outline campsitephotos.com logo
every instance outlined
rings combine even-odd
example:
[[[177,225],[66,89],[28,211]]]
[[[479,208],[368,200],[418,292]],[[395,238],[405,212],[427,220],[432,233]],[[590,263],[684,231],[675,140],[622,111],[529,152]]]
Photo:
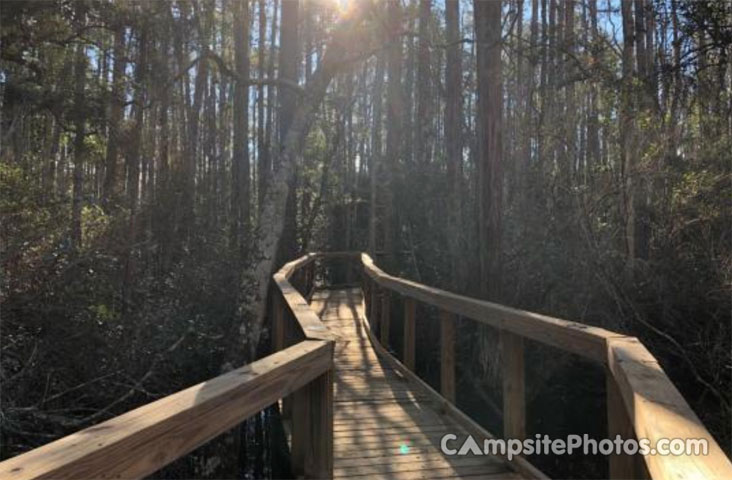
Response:
[[[481,446],[471,435],[461,441],[455,433],[442,436],[440,443],[441,450],[446,456],[487,455],[497,455],[504,456],[511,460],[514,456],[541,455],[569,455],[580,452],[585,455],[657,455],[665,456],[700,455],[708,455],[708,443],[706,439],[684,438],[660,439],[654,444],[648,439],[623,439],[619,434],[613,439],[596,440],[586,435],[569,435],[564,439],[553,439],[546,435],[537,434],[533,437],[522,440],[516,439],[484,439]]]

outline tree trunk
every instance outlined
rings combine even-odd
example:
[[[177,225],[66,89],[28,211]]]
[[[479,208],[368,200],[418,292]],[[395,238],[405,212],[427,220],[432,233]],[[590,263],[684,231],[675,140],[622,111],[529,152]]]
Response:
[[[633,264],[635,257],[635,226],[634,191],[632,165],[632,148],[633,122],[632,117],[633,49],[635,38],[633,26],[632,5],[632,0],[621,0],[621,7],[623,34],[622,67],[622,76],[620,118],[621,168],[620,176],[621,188],[621,210],[625,225],[625,244],[629,267]]]
[[[370,181],[369,186],[370,197],[369,220],[369,233],[368,248],[371,255],[375,257],[377,246],[377,232],[378,210],[378,174],[383,162],[382,145],[382,101],[384,78],[384,54],[379,54],[376,64],[373,88],[372,99],[373,106],[371,124],[371,151],[369,167],[369,177]]]
[[[282,4],[282,11],[280,33],[279,78],[288,81],[297,83],[302,57],[299,39],[299,2],[284,0]],[[298,167],[296,164],[291,186],[288,191],[285,214],[285,227],[279,253],[281,263],[290,258],[297,253],[297,199]],[[279,150],[283,148],[293,117],[294,112],[297,105],[297,96],[293,89],[286,88],[279,91],[279,110],[278,114],[279,126]],[[275,164],[275,169],[280,168]]]
[[[120,126],[123,116],[123,105],[124,101],[123,94],[123,79],[126,66],[125,55],[125,30],[124,25],[118,24],[115,28],[113,56],[114,55],[112,87],[110,99],[108,128],[109,132],[108,137],[105,164],[105,175],[102,196],[103,205],[107,206],[115,194],[114,190],[116,181],[118,158]]]
[[[432,122],[432,98],[430,84],[431,75],[430,52],[430,42],[431,0],[419,0],[419,22],[416,91],[416,135],[414,144],[415,154],[415,161],[419,166],[430,162],[430,146],[431,142],[430,133]],[[417,172],[425,170],[419,167]]]
[[[448,194],[447,234],[450,257],[451,277],[451,287],[460,292],[464,285],[464,272],[462,262],[462,201],[461,197],[463,174],[463,157],[462,130],[463,113],[462,106],[462,68],[461,61],[462,47],[460,41],[459,14],[459,0],[446,0],[445,4],[447,56],[446,61],[446,89],[444,131],[447,162],[448,182],[447,188]]]
[[[249,77],[249,17],[248,0],[237,0],[233,6],[234,10],[234,44],[236,72],[239,78],[234,87],[234,107],[233,111],[234,121],[233,132],[234,138],[232,162],[231,239],[231,246],[238,251],[239,255],[243,255],[246,242],[246,236],[250,231],[250,190],[248,118],[249,99],[248,88],[246,81]]]
[[[134,112],[135,125],[131,136],[130,147],[127,157],[128,172],[127,185],[129,220],[125,252],[125,265],[123,289],[124,306],[125,310],[129,306],[130,298],[130,292],[134,276],[135,262],[134,246],[137,235],[137,220],[139,200],[140,165],[141,161],[144,120],[145,94],[144,88],[145,84],[147,64],[147,34],[145,26],[138,39],[138,58],[135,68],[135,83]]]
[[[74,65],[74,128],[75,132],[74,143],[73,195],[72,200],[71,229],[71,246],[73,251],[77,252],[81,249],[82,243],[83,172],[84,166],[85,148],[84,144],[85,134],[85,94],[87,59],[86,54],[86,47],[82,44],[77,44]],[[81,17],[86,15],[83,7],[80,2],[77,6],[77,14]]]
[[[264,199],[266,195],[266,191],[270,181],[272,173],[272,159],[273,155],[272,144],[272,138],[275,126],[274,119],[274,106],[277,100],[277,89],[270,85],[267,88],[266,122],[265,127],[265,148],[267,156],[267,168],[264,173],[265,177],[262,180],[259,193],[261,197],[258,208],[260,215],[264,204]],[[270,50],[267,69],[267,79],[274,79],[275,72],[276,46],[275,36],[276,36],[278,21],[278,0],[273,0],[273,13],[271,23]]]
[[[480,275],[481,295],[496,302],[501,297],[502,207],[503,177],[502,152],[502,80],[501,57],[501,2],[474,0],[474,18],[477,52],[477,80],[478,92],[477,96],[478,128],[478,208]]]
[[[258,205],[262,204],[268,180],[270,176],[271,165],[268,146],[265,141],[265,97],[264,84],[260,83],[257,93],[257,144],[258,150],[257,154],[258,166],[257,172],[258,176]],[[258,56],[258,80],[264,80],[265,76],[265,55],[266,21],[265,0],[259,0],[258,5],[258,48],[257,52]]]
[[[332,79],[341,68],[348,52],[347,45],[353,45],[358,26],[372,6],[371,2],[363,1],[356,4],[354,10],[336,26],[331,39],[320,64],[305,87],[302,101],[295,110],[280,154],[279,167],[272,179],[272,183],[266,194],[259,227],[257,234],[252,266],[245,269],[242,285],[249,286],[242,293],[240,300],[242,318],[240,322],[238,348],[247,344],[250,349],[250,358],[254,357],[264,323],[266,312],[267,293],[275,264],[275,258],[284,226],[286,201],[294,174],[295,164],[311,124],[312,117],[321,102]]]
[[[389,29],[390,44],[387,48],[387,63],[388,75],[387,98],[387,117],[386,160],[384,167],[382,180],[384,209],[383,227],[384,241],[384,263],[387,269],[393,269],[395,265],[395,241],[394,186],[394,173],[402,153],[402,132],[403,114],[402,87],[402,46],[401,41],[402,17],[401,6],[399,0],[391,0],[388,5]]]

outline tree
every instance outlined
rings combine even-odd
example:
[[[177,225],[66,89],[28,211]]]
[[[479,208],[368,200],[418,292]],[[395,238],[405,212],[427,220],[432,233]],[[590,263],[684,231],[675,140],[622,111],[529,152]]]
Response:
[[[245,235],[250,233],[250,183],[248,119],[249,99],[249,88],[246,82],[249,78],[249,15],[248,0],[235,0],[234,9],[234,43],[236,72],[238,76],[234,89],[234,139],[232,163],[232,203],[231,207],[232,217],[231,235],[233,247],[243,253],[243,248],[246,243]]]
[[[461,59],[462,51],[460,40],[459,21],[460,13],[458,0],[445,0],[447,57],[446,62],[446,83],[445,87],[446,95],[444,130],[448,178],[447,182],[448,198],[448,243],[451,260],[451,279],[452,287],[459,291],[464,286],[465,276],[461,259],[462,244],[461,231],[463,220],[461,195],[463,183],[462,106],[462,63]]]
[[[74,77],[74,159],[73,182],[73,195],[71,221],[71,244],[73,249],[78,251],[82,245],[82,221],[83,195],[83,178],[85,150],[85,102],[86,71],[87,65],[86,48],[84,44],[80,43],[75,46]],[[75,13],[80,29],[84,28],[86,21],[86,5],[80,1],[76,6]]]
[[[482,295],[493,300],[500,298],[501,292],[501,258],[502,252],[501,247],[503,204],[502,120],[503,102],[502,98],[501,35],[501,1],[487,2],[474,0],[474,18],[476,42],[477,72],[478,162],[478,215],[480,274],[480,288]]]
[[[125,43],[125,31],[123,22],[119,19],[115,19],[114,30],[113,69],[112,87],[109,99],[109,139],[107,143],[104,184],[102,194],[104,203],[108,204],[114,195],[117,172],[118,155],[120,140],[120,126],[123,116],[123,105],[124,101],[123,94],[124,85],[123,81],[126,64]]]
[[[284,227],[287,200],[295,173],[297,158],[310,125],[314,112],[320,104],[332,79],[343,66],[344,61],[359,32],[358,27],[373,7],[370,2],[359,2],[354,10],[335,27],[331,38],[320,65],[304,88],[303,101],[295,109],[278,161],[278,167],[266,195],[254,248],[255,255],[250,258],[255,259],[250,268],[245,269],[243,285],[255,285],[253,291],[244,293],[241,298],[243,317],[239,331],[251,349],[255,349],[264,326],[269,278],[274,269],[276,256]]]
[[[393,177],[402,153],[402,133],[403,113],[402,86],[402,46],[400,33],[402,26],[402,19],[401,6],[398,0],[390,0],[387,7],[389,44],[387,48],[387,73],[388,77],[387,90],[387,111],[386,122],[388,126],[387,132],[385,160],[382,180],[384,209],[383,228],[384,241],[383,246],[385,264],[392,267],[395,263],[395,244],[396,238],[394,204],[394,181]]]

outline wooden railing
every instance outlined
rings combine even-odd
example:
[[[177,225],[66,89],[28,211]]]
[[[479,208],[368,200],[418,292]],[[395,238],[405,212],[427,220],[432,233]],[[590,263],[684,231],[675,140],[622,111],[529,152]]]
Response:
[[[287,331],[298,341],[289,341],[286,349],[281,342],[276,352],[251,364],[237,369],[0,463],[0,480],[43,479],[141,478],[158,470],[283,398],[288,398],[288,402],[295,411],[291,440],[292,469],[295,475],[310,478],[332,478],[333,466],[332,415],[334,342],[328,331],[289,280],[298,268],[310,262],[311,256],[306,256],[298,261],[289,263],[273,277],[273,297],[277,306],[274,310],[279,335]],[[284,315],[289,315],[295,320],[285,329]],[[311,280],[305,279],[307,285],[312,285]]]
[[[464,317],[499,329],[503,380],[504,438],[526,438],[524,338],[576,354],[606,367],[608,436],[647,438],[654,448],[660,439],[702,439],[708,442],[708,455],[684,455],[614,456],[610,458],[610,478],[697,479],[732,479],[732,464],[652,356],[637,339],[603,329],[520,310],[447,292],[386,274],[366,254],[355,252],[309,254],[289,263],[273,276],[272,300],[273,354],[260,360],[34,450],[0,463],[0,479],[62,478],[138,478],[152,473],[281,399],[285,417],[291,418],[291,455],[294,475],[312,478],[330,478],[333,472],[333,336],[310,307],[306,299],[315,286],[315,260],[348,261],[360,276],[366,300],[367,326],[379,324],[381,346],[370,328],[368,332],[376,348],[384,355],[389,344],[390,302],[392,294],[404,297],[404,342],[402,363],[390,356],[389,360],[445,403],[444,410],[470,432],[487,438],[491,435],[455,407],[455,355],[456,317]],[[440,313],[441,386],[439,395],[412,373],[415,367],[416,307],[418,302],[436,307]],[[545,477],[520,457],[513,465],[528,477]]]
[[[367,316],[372,325],[380,323],[381,344],[389,344],[390,297],[396,293],[404,298],[404,330],[403,365],[414,371],[416,302],[432,305],[440,310],[441,338],[441,395],[452,403],[455,399],[455,360],[454,351],[456,315],[499,329],[503,384],[503,437],[521,439],[526,437],[524,338],[584,357],[605,367],[606,373],[608,432],[611,439],[620,434],[622,438],[648,439],[654,449],[660,439],[702,439],[708,442],[708,455],[686,455],[610,456],[610,478],[695,479],[732,479],[732,465],[720,447],[668,378],[657,361],[638,339],[603,329],[508,307],[459,295],[386,274],[376,266],[368,255],[362,254],[361,259],[367,303]]]

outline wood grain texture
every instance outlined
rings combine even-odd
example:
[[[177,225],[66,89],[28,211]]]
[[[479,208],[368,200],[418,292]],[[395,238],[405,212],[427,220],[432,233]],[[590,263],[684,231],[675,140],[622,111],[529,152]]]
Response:
[[[455,478],[464,476],[489,477],[495,474],[502,474],[504,478],[515,478],[504,461],[493,457],[450,457],[443,455],[440,449],[440,440],[445,433],[453,433],[465,436],[467,431],[451,418],[441,413],[443,407],[401,373],[395,370],[383,353],[385,349],[374,337],[365,318],[362,292],[358,288],[344,292],[331,290],[314,292],[312,304],[336,337],[335,358],[334,453],[334,477],[339,478],[363,477],[374,478]],[[361,362],[361,369],[355,369]]]
[[[404,298],[404,363],[406,367],[413,371],[415,370],[415,361],[416,323],[415,325],[416,309],[417,305],[415,300],[410,298]]]
[[[523,338],[512,333],[502,330],[500,334],[500,342],[502,365],[503,403],[503,419],[504,429],[503,436],[507,439],[519,439],[523,440],[526,436],[525,403],[525,378]]]
[[[609,432],[649,439],[654,448],[662,438],[703,439],[708,443],[708,455],[660,455],[610,460],[611,476],[645,478],[732,479],[732,464],[652,356],[637,339],[597,328],[473,299],[388,275],[376,267],[368,255],[355,252],[339,252],[331,254],[308,254],[285,265],[273,278],[278,295],[273,296],[274,347],[282,350],[249,365],[144,406],[120,416],[4,462],[0,463],[0,478],[137,478],[150,474],[274,402],[295,392],[302,399],[296,409],[294,457],[300,473],[309,477],[452,478],[469,475],[484,478],[517,478],[500,460],[488,458],[484,463],[442,457],[436,443],[443,433],[470,433],[478,441],[494,437],[447,400],[454,400],[454,314],[500,328],[504,364],[505,434],[515,438],[525,436],[523,337],[591,359],[607,367]],[[379,293],[405,295],[405,363],[411,363],[410,369],[392,357],[374,337],[369,319],[363,316],[363,298],[360,289],[314,291],[310,306],[290,282],[302,268],[305,287],[313,287],[312,263],[318,259],[348,259],[361,264],[371,300],[369,313],[374,321],[381,310],[388,344],[388,302],[378,301]],[[417,301],[438,307],[441,313],[443,396],[437,393],[414,374],[414,309]],[[523,458],[514,458],[509,467],[525,478],[547,478]],[[408,454],[398,451],[410,437]],[[305,341],[286,347],[304,337]]]
[[[496,437],[490,433],[460,410],[454,405],[444,399],[441,394],[436,391],[392,356],[376,341],[371,332],[367,330],[375,350],[385,359],[386,363],[392,366],[395,372],[402,374],[415,388],[425,393],[432,401],[433,409],[440,412],[440,420],[454,426],[450,428],[459,428],[471,434],[479,444],[486,439],[495,439]],[[545,480],[550,480],[547,476],[524,458],[515,455],[509,464],[521,477]],[[510,474],[506,473],[506,478],[518,478]],[[429,420],[423,423],[427,424]]]
[[[623,401],[629,419],[632,424],[637,438],[647,438],[654,449],[660,439],[704,439],[708,444],[708,455],[650,455],[644,457],[646,466],[651,478],[683,478],[726,479],[732,478],[732,464],[720,447],[672,383],[656,360],[636,338],[627,338],[611,341],[608,346],[609,368]]]
[[[273,327],[273,351],[279,351],[285,348],[286,335],[285,328],[285,316],[283,300],[279,292],[275,292],[272,299],[273,303],[273,321],[272,319]]]
[[[390,316],[391,312],[390,303],[391,295],[388,290],[383,290],[381,296],[381,306],[380,329],[381,342],[387,349],[389,345],[390,323]]]
[[[516,334],[559,349],[605,364],[607,360],[606,344],[608,339],[625,337],[619,334],[596,327],[546,316],[456,294],[386,274],[375,266],[368,254],[361,254],[364,271],[380,287],[438,308],[500,329],[504,329]]]
[[[628,416],[621,394],[615,381],[609,369],[606,373],[606,393],[608,438],[613,439],[619,434],[622,438],[634,438],[633,426]],[[639,478],[636,471],[635,460],[632,456],[624,455],[616,455],[614,454],[608,457],[609,465],[609,477],[612,479],[634,479]]]
[[[440,317],[440,331],[441,333],[440,342],[441,389],[441,393],[444,398],[450,402],[455,403],[455,354],[456,322],[454,316],[449,312],[442,310],[439,315]]]
[[[333,371],[328,371],[315,379],[297,391],[294,396],[293,409],[292,458],[293,470],[296,475],[302,475],[306,478],[333,478]]]
[[[113,478],[140,478],[152,473],[218,435],[234,427],[245,419],[325,373],[332,367],[332,343],[320,341],[305,341],[256,362],[174,394],[1,463],[0,478],[11,480],[48,478],[60,479]]]
[[[316,313],[311,309],[307,301],[290,283],[286,278],[284,274],[278,273],[274,275],[274,280],[288,309],[293,316],[297,325],[306,339],[316,340],[333,341],[333,335],[318,317]]]

